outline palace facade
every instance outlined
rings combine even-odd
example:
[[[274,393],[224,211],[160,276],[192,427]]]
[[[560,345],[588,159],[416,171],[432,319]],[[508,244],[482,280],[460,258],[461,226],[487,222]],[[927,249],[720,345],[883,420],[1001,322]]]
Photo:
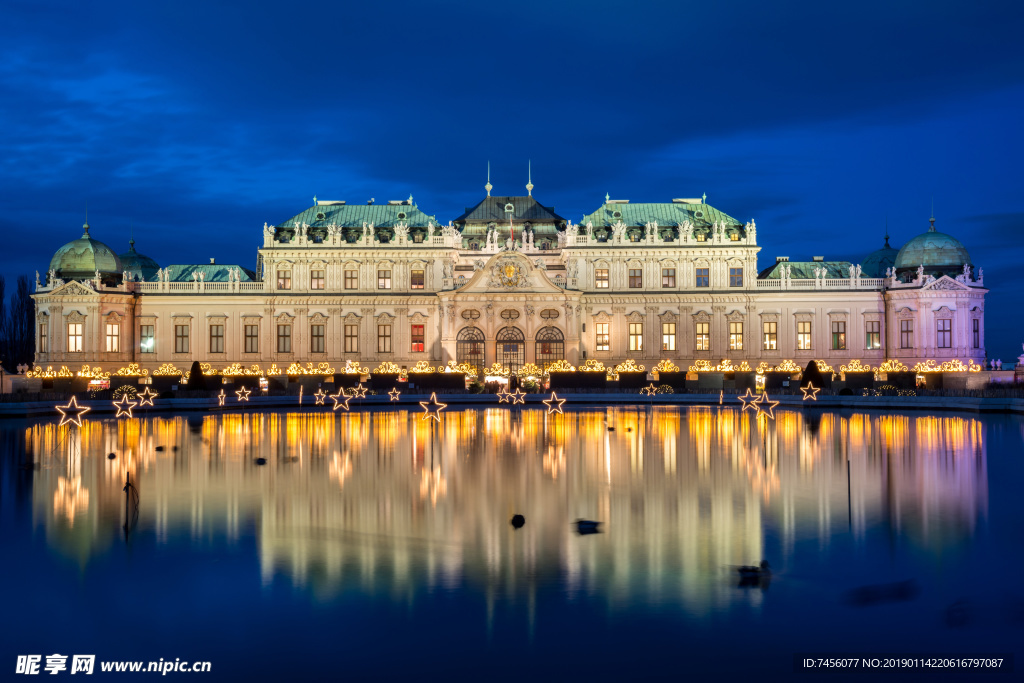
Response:
[[[97,365],[110,372],[134,362],[149,372],[169,363],[185,371],[196,359],[215,368],[355,362],[370,369],[387,360],[397,365],[468,363],[480,369],[499,363],[513,370],[531,362],[542,367],[563,359],[576,366],[594,358],[609,366],[631,359],[650,368],[665,358],[684,368],[699,360],[777,364],[821,359],[836,367],[855,359],[874,366],[892,358],[911,365],[925,360],[985,361],[984,284],[960,241],[931,227],[899,249],[885,245],[863,259],[792,261],[783,256],[759,267],[756,222],[741,222],[697,198],[641,204],[610,198],[575,224],[533,199],[531,184],[527,196],[491,196],[488,182],[486,198],[446,224],[423,212],[412,199],[362,204],[322,200],[276,225],[264,224],[256,268],[210,263],[163,266],[131,248],[121,255],[85,232],[55,253],[45,280],[36,279],[36,367]]]

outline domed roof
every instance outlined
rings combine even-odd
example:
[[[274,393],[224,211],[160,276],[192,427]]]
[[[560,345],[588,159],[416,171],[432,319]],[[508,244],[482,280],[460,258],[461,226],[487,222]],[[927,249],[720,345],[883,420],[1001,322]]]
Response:
[[[119,255],[123,270],[129,272],[133,278],[142,281],[147,281],[155,278],[160,267],[156,261],[149,257],[138,253],[135,249],[135,242],[132,238],[129,243],[130,247],[129,251]]]
[[[119,258],[111,248],[89,236],[90,225],[84,223],[82,237],[66,244],[57,250],[50,263],[50,270],[56,271],[57,277],[67,280],[80,279],[91,279],[95,277],[95,273],[121,275],[122,266]]]
[[[894,265],[899,252],[894,248],[889,245],[889,236],[886,234],[884,246],[868,255],[861,264],[863,277],[878,278],[885,277],[886,271]]]
[[[934,218],[932,218],[929,230],[906,243],[900,250],[897,256],[895,265],[898,271],[916,270],[922,264],[929,275],[938,273],[956,275],[961,273],[965,265],[972,265],[969,254],[961,242],[949,235],[935,231]]]

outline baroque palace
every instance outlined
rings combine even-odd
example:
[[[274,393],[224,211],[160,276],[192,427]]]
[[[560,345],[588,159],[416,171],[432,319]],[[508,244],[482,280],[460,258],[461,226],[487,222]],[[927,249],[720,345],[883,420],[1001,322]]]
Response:
[[[685,368],[798,366],[818,358],[836,367],[856,360],[876,368],[884,363],[984,362],[984,280],[958,239],[930,228],[898,249],[886,244],[863,259],[792,261],[783,256],[759,270],[756,224],[737,220],[697,198],[645,204],[610,198],[575,224],[533,199],[531,183],[526,196],[492,196],[489,181],[485,198],[446,225],[420,210],[412,199],[362,204],[323,200],[276,225],[264,224],[256,268],[210,263],[162,266],[131,248],[120,255],[89,232],[58,249],[42,282],[37,275],[36,376],[89,364],[110,373],[129,366],[146,375],[160,368],[186,370],[194,360],[226,374],[291,367],[422,367],[465,363],[479,371],[497,364],[512,372],[531,363],[613,368],[628,360],[651,369],[662,360]]]

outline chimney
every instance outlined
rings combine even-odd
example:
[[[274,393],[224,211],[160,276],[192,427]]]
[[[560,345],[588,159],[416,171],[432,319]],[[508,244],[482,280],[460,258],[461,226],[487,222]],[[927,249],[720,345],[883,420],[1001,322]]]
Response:
[[[790,257],[786,256],[777,256],[776,259],[776,263],[788,262]]]
[[[215,258],[211,257],[210,259],[210,263],[211,265],[215,265]]]
[[[822,256],[813,256],[812,259],[813,262],[822,262],[824,261],[824,257]]]

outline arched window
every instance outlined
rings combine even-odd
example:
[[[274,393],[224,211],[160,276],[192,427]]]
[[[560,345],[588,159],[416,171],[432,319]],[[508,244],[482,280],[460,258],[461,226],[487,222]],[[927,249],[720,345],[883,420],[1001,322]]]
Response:
[[[484,367],[485,357],[485,335],[478,327],[465,327],[458,334],[456,347],[456,363],[467,363],[475,367],[479,377]]]
[[[496,360],[504,366],[515,372],[525,363],[525,338],[523,332],[515,327],[509,326],[500,329],[496,337]]]
[[[540,328],[536,336],[536,363],[545,370],[556,361],[564,359],[564,336],[560,329],[552,326]]]

